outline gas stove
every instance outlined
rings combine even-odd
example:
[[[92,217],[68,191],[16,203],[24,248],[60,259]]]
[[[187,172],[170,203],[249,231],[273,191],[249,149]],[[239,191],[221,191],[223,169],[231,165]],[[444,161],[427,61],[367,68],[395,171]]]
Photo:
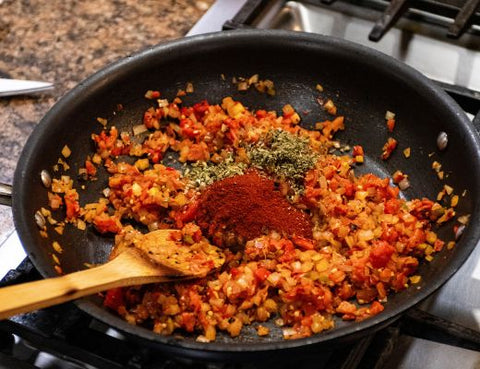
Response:
[[[301,356],[274,358],[258,362],[228,363],[213,363],[193,361],[184,358],[168,357],[163,353],[128,339],[118,332],[91,318],[71,303],[18,316],[0,323],[0,367],[15,368],[223,368],[260,368],[271,366],[278,368],[376,368],[478,368],[480,360],[480,249],[478,246],[462,268],[438,292],[408,312],[386,328],[353,343],[319,352],[310,352]],[[187,35],[243,28],[269,28],[318,33],[346,39],[378,50],[411,65],[444,88],[480,126],[480,0],[321,0],[313,1],[218,0]],[[40,278],[31,263],[26,259],[17,236],[13,233],[0,236],[0,285],[9,285]]]

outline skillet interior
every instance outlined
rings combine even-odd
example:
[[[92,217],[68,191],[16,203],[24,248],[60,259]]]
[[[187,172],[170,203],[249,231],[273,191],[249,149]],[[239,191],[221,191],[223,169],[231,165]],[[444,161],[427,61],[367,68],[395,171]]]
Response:
[[[140,123],[144,110],[153,103],[142,98],[147,89],[159,89],[166,98],[173,98],[178,88],[184,88],[186,82],[193,81],[195,92],[183,100],[187,104],[206,99],[211,103],[220,102],[223,96],[233,96],[251,109],[260,108],[279,110],[286,103],[292,104],[302,116],[304,126],[330,118],[318,105],[316,83],[322,83],[325,92],[321,95],[334,99],[340,115],[346,116],[346,130],[336,137],[345,143],[362,145],[366,151],[366,162],[356,173],[372,171],[382,176],[391,175],[397,168],[408,174],[412,185],[404,194],[408,198],[425,196],[433,199],[446,182],[459,194],[467,190],[457,209],[458,214],[472,214],[471,224],[477,224],[479,215],[480,161],[477,136],[464,113],[447,95],[410,68],[384,55],[342,40],[307,34],[278,31],[249,30],[199,36],[161,45],[125,59],[99,72],[79,85],[54,106],[37,127],[25,146],[15,174],[13,208],[15,223],[25,249],[35,265],[45,277],[54,275],[50,251],[51,240],[40,238],[33,216],[36,210],[47,205],[47,195],[38,175],[42,169],[51,169],[59,157],[62,148],[66,143],[72,150],[70,175],[74,175],[92,149],[90,134],[101,130],[97,117],[106,118],[121,130]],[[259,338],[253,329],[244,330],[240,337],[232,339],[221,334],[215,343],[197,343],[193,337],[178,339],[156,335],[143,328],[131,326],[102,308],[100,298],[93,297],[80,301],[79,306],[88,313],[112,326],[172,352],[201,357],[264,352],[277,349],[292,349],[316,344],[337,342],[357,337],[373,329],[378,329],[437,289],[456,271],[476,245],[480,230],[469,226],[454,250],[446,250],[431,263],[421,267],[422,281],[418,286],[390,297],[383,314],[360,323],[338,322],[336,329],[305,339],[283,342],[279,331],[269,337]],[[107,259],[112,239],[100,236],[93,231],[83,232],[69,228],[58,240],[65,250],[60,259],[64,272],[70,272],[84,268],[84,263],[101,263]],[[274,81],[277,93],[273,98],[255,91],[240,94],[231,83],[231,77],[247,77],[256,74]],[[384,117],[387,109],[396,113],[397,125],[393,134],[399,143],[396,153],[386,163],[378,157],[388,136]],[[106,185],[106,176],[102,175],[80,195],[83,203],[94,200]],[[431,168],[432,160],[439,160],[448,176],[445,182],[439,181]],[[448,149],[440,153],[436,147],[436,136],[441,131],[447,132],[449,139]],[[445,240],[452,239],[452,222],[439,232]],[[411,146],[411,159],[405,159],[400,151]],[[123,110],[118,111],[117,104],[123,104]]]

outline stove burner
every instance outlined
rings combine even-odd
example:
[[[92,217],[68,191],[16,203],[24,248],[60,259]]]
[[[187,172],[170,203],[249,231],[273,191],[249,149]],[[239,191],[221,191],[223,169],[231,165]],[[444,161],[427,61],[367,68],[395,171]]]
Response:
[[[447,36],[456,39],[462,36],[466,32],[474,32],[478,33],[480,25],[480,0],[391,0],[387,1],[377,0],[348,0],[353,5],[357,5],[374,10],[381,11],[384,13],[379,17],[369,35],[371,41],[379,41],[388,30],[395,25],[398,20],[402,17],[408,17],[419,20],[421,19],[436,23],[441,23],[444,27],[448,28]],[[255,18],[257,17],[274,3],[279,3],[266,0],[249,0],[235,18],[226,22],[225,29],[234,29],[251,25]],[[322,4],[330,5],[338,0],[307,0],[301,2],[316,5]]]
[[[447,36],[453,38],[459,38],[476,19],[478,25],[478,18],[475,14],[480,4],[480,0],[468,0],[464,3],[453,2],[449,1],[430,1],[416,2],[409,0],[392,0],[389,4],[381,17],[377,22],[369,35],[369,39],[373,41],[379,41],[383,36],[410,7],[418,6],[419,9],[424,9],[435,14],[445,15],[449,17],[454,17],[454,21],[448,28]]]

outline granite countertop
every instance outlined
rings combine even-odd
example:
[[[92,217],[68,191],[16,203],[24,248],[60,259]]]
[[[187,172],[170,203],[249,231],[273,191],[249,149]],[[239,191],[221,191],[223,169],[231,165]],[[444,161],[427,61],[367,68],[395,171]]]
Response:
[[[39,0],[0,0],[0,77],[7,78],[38,80],[55,83],[55,90],[45,95],[0,98],[0,141],[2,148],[0,155],[0,182],[11,184],[20,153],[30,133],[42,117],[60,97],[79,82],[108,64],[125,56],[162,42],[184,36],[215,0],[98,0],[94,1],[78,0],[49,1]],[[0,245],[14,229],[10,207],[0,206]]]

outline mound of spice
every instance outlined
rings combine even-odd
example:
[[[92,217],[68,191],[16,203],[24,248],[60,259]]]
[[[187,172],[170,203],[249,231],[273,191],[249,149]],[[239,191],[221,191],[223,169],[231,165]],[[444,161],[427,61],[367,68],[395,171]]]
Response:
[[[312,238],[312,225],[308,214],[290,204],[282,193],[276,188],[276,184],[273,180],[262,175],[255,170],[250,170],[244,174],[231,177],[218,181],[209,186],[200,197],[196,220],[198,225],[205,230],[208,235],[214,238],[214,243],[228,247],[235,246],[262,235],[270,231],[275,231],[288,237],[293,236]]]

